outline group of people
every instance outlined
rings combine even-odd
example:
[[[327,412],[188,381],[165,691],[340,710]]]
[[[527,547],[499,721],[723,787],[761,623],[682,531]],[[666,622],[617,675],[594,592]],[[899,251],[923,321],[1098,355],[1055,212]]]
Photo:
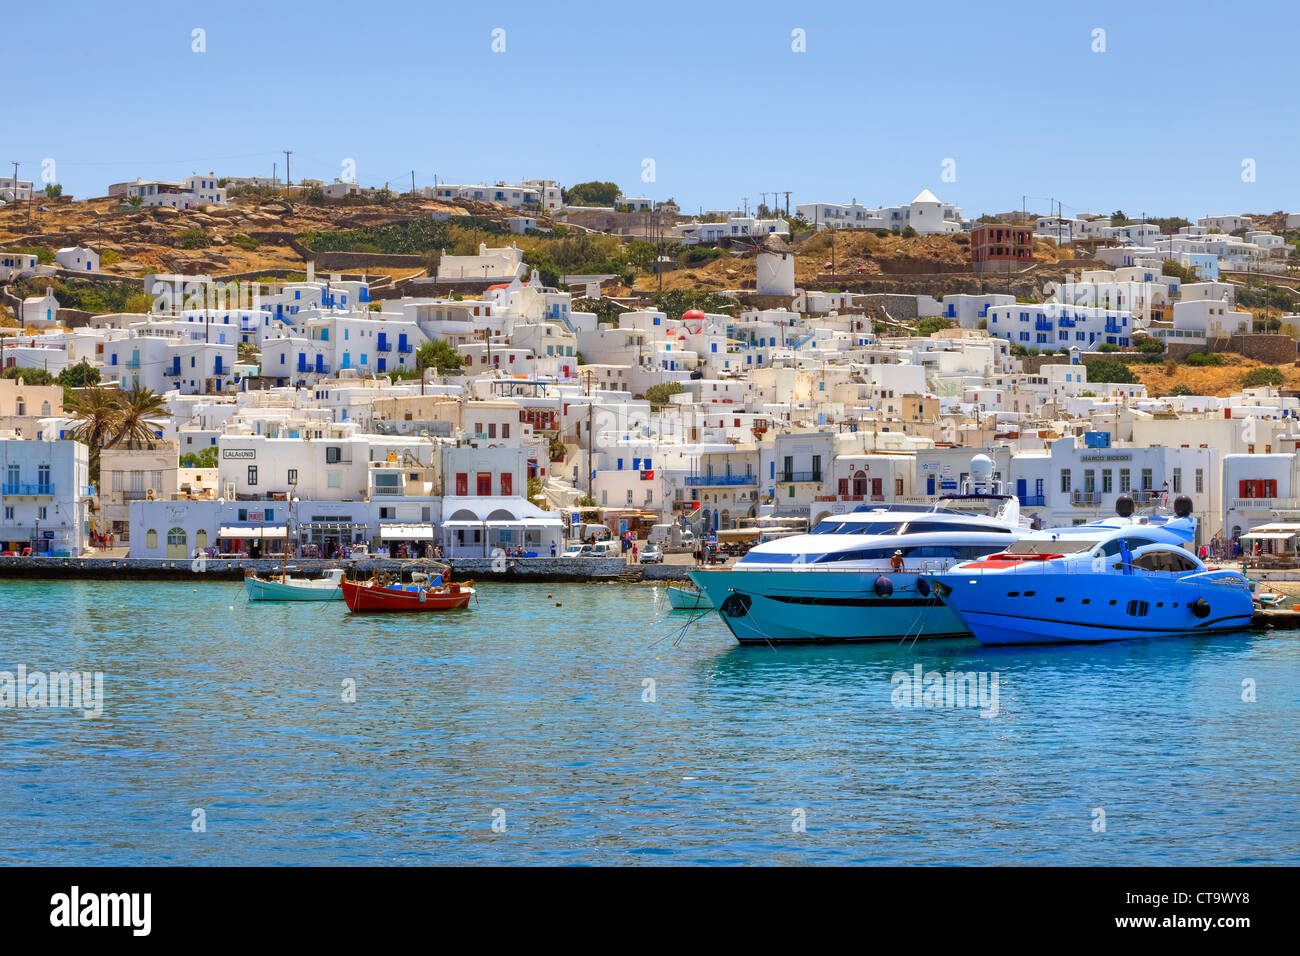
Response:
[[[110,549],[114,547],[114,533],[110,532],[106,534],[95,532],[90,535],[93,547],[101,549]]]
[[[630,553],[630,559],[632,563],[638,563],[639,559],[639,549],[634,534],[630,530],[622,533],[621,537],[621,551],[626,556]]]

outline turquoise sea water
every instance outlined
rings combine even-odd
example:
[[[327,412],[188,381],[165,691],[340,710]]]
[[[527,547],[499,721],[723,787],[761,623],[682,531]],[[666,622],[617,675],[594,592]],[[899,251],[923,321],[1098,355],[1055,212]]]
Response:
[[[662,864],[666,863],[1191,864],[1300,863],[1300,633],[1278,632],[1059,648],[981,649],[973,640],[817,648],[739,648],[715,616],[698,620],[675,642],[675,631],[693,615],[670,611],[662,588],[610,585],[482,585],[478,609],[450,614],[350,616],[342,604],[248,604],[239,582],[0,582],[5,631],[0,669],[104,671],[106,703],[97,720],[66,710],[0,709],[0,864]],[[893,674],[924,670],[998,673],[998,713],[984,718],[975,707],[895,708]],[[207,832],[192,831],[195,809],[204,810]],[[1243,701],[1243,681],[1254,682],[1256,701]],[[342,700],[347,680],[355,681],[356,702]]]

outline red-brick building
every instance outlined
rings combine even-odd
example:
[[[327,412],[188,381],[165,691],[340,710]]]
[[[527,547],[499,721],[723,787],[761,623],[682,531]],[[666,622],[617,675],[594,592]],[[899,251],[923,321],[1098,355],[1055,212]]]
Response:
[[[978,223],[973,227],[971,235],[971,256],[972,270],[977,273],[998,272],[1014,272],[1025,268],[1033,263],[1033,227],[995,223]]]

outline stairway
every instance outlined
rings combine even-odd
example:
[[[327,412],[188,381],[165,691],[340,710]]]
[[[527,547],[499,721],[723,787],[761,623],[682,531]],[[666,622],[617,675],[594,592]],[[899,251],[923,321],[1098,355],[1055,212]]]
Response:
[[[628,564],[619,574],[616,579],[620,583],[639,583],[643,581],[643,569],[641,565]]]

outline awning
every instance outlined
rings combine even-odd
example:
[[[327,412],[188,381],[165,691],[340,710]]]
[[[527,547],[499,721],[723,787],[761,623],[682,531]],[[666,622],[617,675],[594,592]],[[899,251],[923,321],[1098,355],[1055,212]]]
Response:
[[[1240,539],[1271,540],[1287,540],[1296,536],[1295,532],[1254,532],[1241,535]]]
[[[1272,523],[1251,530],[1254,531],[1269,532],[1292,531],[1300,531],[1300,523],[1282,523]]]
[[[285,538],[287,535],[286,528],[279,526],[255,527],[242,527],[224,526],[220,528],[218,537],[223,538]]]
[[[417,525],[382,525],[380,529],[380,539],[397,540],[417,540],[430,539],[434,537],[434,528],[432,524],[421,524]]]

